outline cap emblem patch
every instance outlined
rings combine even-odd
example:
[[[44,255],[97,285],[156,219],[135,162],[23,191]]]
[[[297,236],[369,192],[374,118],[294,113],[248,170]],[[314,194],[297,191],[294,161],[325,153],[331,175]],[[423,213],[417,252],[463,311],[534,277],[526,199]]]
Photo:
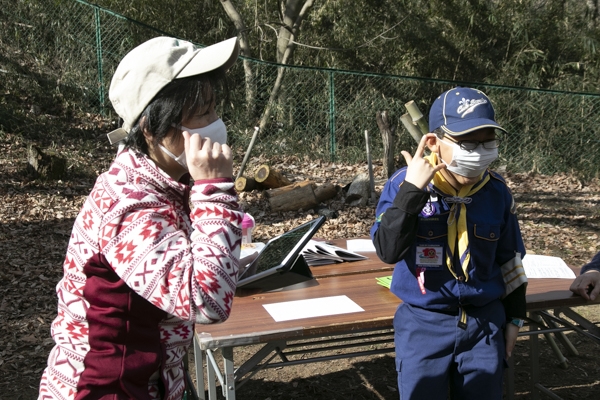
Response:
[[[461,118],[464,118],[464,116],[474,111],[474,109],[479,105],[488,103],[487,99],[483,98],[479,99],[467,99],[463,98],[459,103],[459,107],[457,109],[457,114],[461,114]]]

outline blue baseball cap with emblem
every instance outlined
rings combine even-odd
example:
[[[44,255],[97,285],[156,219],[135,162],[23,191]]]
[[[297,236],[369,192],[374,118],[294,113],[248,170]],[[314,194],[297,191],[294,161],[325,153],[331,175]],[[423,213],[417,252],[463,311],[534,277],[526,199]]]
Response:
[[[434,102],[429,113],[429,128],[431,132],[440,128],[447,134],[451,136],[461,136],[482,128],[494,128],[506,132],[495,120],[495,112],[490,100],[485,93],[479,90],[465,87],[456,87],[441,94]]]

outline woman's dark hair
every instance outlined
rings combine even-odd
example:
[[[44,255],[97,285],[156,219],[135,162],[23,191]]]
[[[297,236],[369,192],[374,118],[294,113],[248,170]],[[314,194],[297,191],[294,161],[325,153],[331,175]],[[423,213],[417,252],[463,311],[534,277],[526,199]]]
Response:
[[[134,148],[148,155],[148,146],[143,132],[145,128],[151,133],[153,145],[157,145],[165,139],[174,125],[180,125],[182,121],[191,117],[217,100],[217,94],[222,98],[227,99],[229,93],[225,71],[218,69],[208,73],[174,80],[168,84],[158,93],[144,110],[130,131],[125,141],[126,147]]]

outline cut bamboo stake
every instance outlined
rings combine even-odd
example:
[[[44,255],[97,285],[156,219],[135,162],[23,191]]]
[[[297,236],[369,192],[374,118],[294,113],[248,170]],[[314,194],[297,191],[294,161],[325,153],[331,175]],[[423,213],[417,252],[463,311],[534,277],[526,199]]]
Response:
[[[375,200],[374,179],[373,169],[370,152],[368,131],[366,129],[365,131],[366,149],[368,165],[369,177],[370,184],[369,189],[370,187],[370,194],[371,200],[374,204]]]
[[[423,135],[421,132],[418,127],[413,124],[412,119],[408,113],[401,115],[400,120],[403,125],[416,142],[419,143]]]
[[[246,153],[242,162],[240,169],[236,178],[236,180],[241,177],[244,171],[245,167],[250,155],[256,139],[260,130],[258,126],[256,126],[251,140]]]
[[[429,129],[428,124],[418,107],[414,100],[412,100],[405,104],[407,110],[412,119],[412,123],[417,126],[423,135],[429,133]]]

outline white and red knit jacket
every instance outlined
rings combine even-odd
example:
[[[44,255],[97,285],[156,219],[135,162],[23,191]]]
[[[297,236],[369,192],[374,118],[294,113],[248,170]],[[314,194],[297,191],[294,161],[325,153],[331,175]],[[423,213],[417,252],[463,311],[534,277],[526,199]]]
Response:
[[[56,344],[51,352],[40,384],[39,399],[181,399],[185,388],[183,358],[192,340],[195,323],[207,324],[224,321],[229,317],[237,281],[243,213],[239,207],[231,178],[199,181],[190,189],[188,185],[174,181],[146,156],[132,150],[125,150],[120,153],[107,171],[100,176],[75,221],[64,264],[64,276],[57,286],[58,314],[51,327],[52,335]]]

